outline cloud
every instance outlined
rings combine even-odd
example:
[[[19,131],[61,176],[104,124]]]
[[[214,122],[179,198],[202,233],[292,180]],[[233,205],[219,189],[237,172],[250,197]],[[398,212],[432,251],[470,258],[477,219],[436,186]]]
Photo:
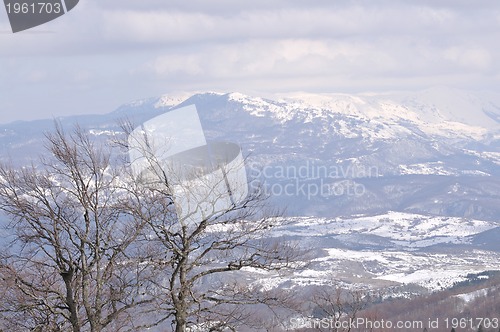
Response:
[[[492,57],[489,51],[485,49],[479,48],[468,48],[452,47],[444,51],[445,58],[457,64],[462,67],[473,69],[482,70],[489,70],[492,62]]]
[[[473,89],[498,89],[500,73],[499,59],[500,4],[490,1],[431,1],[407,2],[384,0],[374,2],[321,0],[310,2],[295,0],[256,1],[248,2],[225,0],[204,1],[124,0],[101,0],[97,1],[83,1],[70,13],[41,27],[19,34],[0,33],[0,66],[0,87],[4,88],[0,105],[1,113],[24,117],[35,116],[32,110],[36,105],[38,115],[88,112],[90,108],[105,111],[131,99],[182,90],[232,90],[266,92],[295,90],[356,92],[370,90],[423,88],[437,84]],[[56,108],[49,97],[52,90],[64,90],[66,100],[59,100]],[[19,100],[21,94],[38,97],[36,103],[27,98]],[[6,16],[0,16],[0,28],[6,28]]]

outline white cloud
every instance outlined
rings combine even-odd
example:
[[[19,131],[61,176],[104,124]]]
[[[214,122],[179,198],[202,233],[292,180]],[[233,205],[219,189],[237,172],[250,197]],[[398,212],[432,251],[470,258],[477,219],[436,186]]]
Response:
[[[102,111],[112,111],[108,107],[137,98],[180,90],[283,91],[295,90],[356,92],[365,90],[424,88],[433,84],[449,85],[473,89],[498,88],[500,72],[499,59],[500,3],[488,1],[431,1],[407,2],[384,0],[375,2],[325,1],[310,2],[290,0],[239,2],[228,0],[173,2],[161,0],[102,0],[98,1],[83,1],[70,13],[42,27],[20,34],[0,33],[1,85],[3,92],[0,107],[3,113],[27,118],[33,115],[32,108],[37,107],[37,117],[54,113],[53,101],[49,97],[54,89],[64,91],[68,102],[60,101],[56,114],[68,112],[80,113],[96,107],[97,100],[88,100],[95,92],[103,106]],[[46,97],[30,102],[34,98],[16,99],[21,94]],[[5,17],[0,15],[0,27],[6,27]],[[18,106],[16,112],[11,111],[13,105]],[[8,121],[6,116],[0,122]]]
[[[489,69],[492,62],[492,57],[489,51],[485,49],[479,48],[467,48],[453,47],[444,51],[445,58],[450,60],[461,66],[468,68],[475,69],[484,70]]]
[[[201,61],[201,57],[193,54],[185,56],[181,55],[172,55],[156,58],[152,63],[145,66],[146,68],[150,70],[155,74],[159,76],[164,76],[174,74],[199,75],[204,73]]]

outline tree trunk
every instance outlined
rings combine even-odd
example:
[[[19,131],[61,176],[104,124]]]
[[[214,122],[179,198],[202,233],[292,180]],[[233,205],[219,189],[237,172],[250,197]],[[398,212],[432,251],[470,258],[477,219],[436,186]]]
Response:
[[[73,288],[71,282],[73,277],[74,271],[70,268],[71,269],[67,272],[60,273],[64,281],[66,289],[66,304],[70,313],[70,322],[72,326],[74,332],[80,332],[80,324],[78,316],[78,311],[74,296]]]
[[[181,267],[180,278],[180,289],[178,298],[178,302],[176,306],[176,327],[175,332],[185,332],[187,328],[187,317],[188,313],[187,300],[188,289],[185,278],[186,278],[184,268]]]
[[[175,331],[178,332],[184,332],[186,331],[187,323],[185,312],[180,312],[178,311],[176,315],[176,326]]]

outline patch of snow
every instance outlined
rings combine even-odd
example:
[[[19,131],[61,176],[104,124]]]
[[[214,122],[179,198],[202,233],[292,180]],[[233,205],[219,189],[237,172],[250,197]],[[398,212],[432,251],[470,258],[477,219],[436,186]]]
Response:
[[[485,297],[487,294],[487,289],[482,289],[468,293],[461,294],[455,295],[457,297],[461,299],[465,302],[467,303],[472,301],[479,297]]]
[[[103,135],[110,136],[120,135],[124,133],[120,131],[106,130],[90,129],[89,132],[92,135],[99,136]]]
[[[453,176],[457,176],[461,173],[458,170],[450,168],[445,167],[442,162],[429,162],[425,163],[421,163],[408,165],[400,165],[399,168],[400,174],[407,175],[412,175],[416,174],[425,175],[438,175]]]

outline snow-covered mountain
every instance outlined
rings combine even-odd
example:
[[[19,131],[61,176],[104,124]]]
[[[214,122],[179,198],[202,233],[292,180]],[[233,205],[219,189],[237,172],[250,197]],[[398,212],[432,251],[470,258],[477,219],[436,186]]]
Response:
[[[190,104],[196,104],[207,140],[222,140],[238,143],[247,157],[246,165],[251,187],[267,191],[273,203],[286,209],[287,215],[295,219],[287,228],[275,230],[276,236],[282,235],[315,248],[316,256],[308,270],[293,276],[262,275],[258,278],[264,287],[289,287],[315,283],[334,278],[352,283],[370,283],[377,286],[417,285],[431,289],[443,288],[463,279],[469,274],[499,268],[500,250],[498,243],[500,231],[500,95],[471,93],[441,87],[413,93],[364,94],[360,95],[297,93],[264,98],[235,93],[203,93],[181,97],[168,95],[131,102],[106,115],[89,115],[57,119],[66,127],[78,123],[98,139],[121,135],[118,120],[127,119],[138,124],[173,109]],[[27,122],[17,122],[0,126],[0,158],[22,164],[41,152],[43,132],[53,129],[53,120]]]
[[[201,93],[189,97],[163,96],[131,102],[106,115],[90,115],[60,119],[65,126],[77,122],[99,138],[119,134],[118,119],[127,118],[138,124],[157,115],[183,105],[196,104],[207,139],[232,141],[240,144],[248,157],[247,168],[254,185],[260,181],[276,203],[286,207],[290,215],[311,215],[327,217],[365,213],[383,213],[389,210],[493,220],[500,219],[500,109],[500,94],[475,94],[441,87],[414,93],[348,95],[342,94],[293,94],[278,96],[272,99],[248,96],[240,93]],[[19,122],[0,126],[1,158],[26,159],[39,152],[42,132],[52,129],[53,120],[29,122]]]
[[[416,93],[373,95],[322,95],[296,94],[269,99],[248,96],[238,93],[207,93],[194,95],[179,105],[196,104],[208,139],[234,141],[239,143],[249,157],[248,168],[252,178],[258,177],[266,186],[269,193],[293,215],[310,215],[331,216],[361,213],[377,213],[393,210],[494,220],[500,216],[499,194],[500,134],[499,110],[500,99],[487,99],[463,92],[441,88]],[[122,106],[115,115],[142,116],[158,114],[174,107],[171,103],[163,103],[165,96],[142,103]]]

